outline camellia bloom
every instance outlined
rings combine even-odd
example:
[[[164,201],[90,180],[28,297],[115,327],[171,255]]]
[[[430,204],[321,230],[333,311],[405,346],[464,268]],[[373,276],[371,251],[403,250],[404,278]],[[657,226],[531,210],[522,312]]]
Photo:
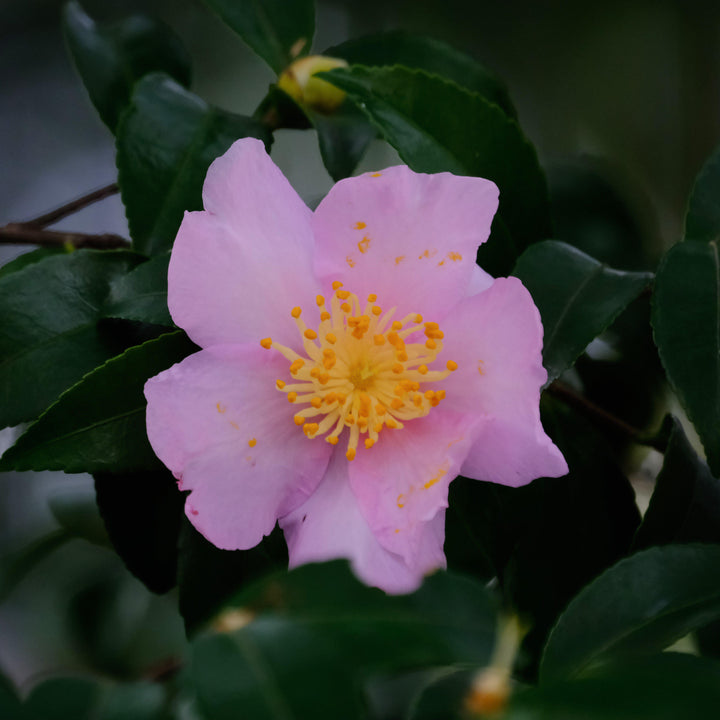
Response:
[[[567,472],[566,462],[541,427],[538,404],[546,373],[541,364],[542,324],[529,294],[517,278],[493,279],[475,264],[477,246],[487,239],[499,192],[489,180],[448,174],[418,174],[401,165],[338,182],[313,213],[306,207],[256,139],[242,139],[211,165],[203,188],[204,211],[186,213],[170,258],[168,300],[172,317],[202,349],[146,383],[148,435],[154,450],[189,494],[185,512],[196,528],[216,546],[226,549],[251,549],[279,522],[287,540],[291,565],[345,557],[362,580],[391,592],[413,591],[428,572],[444,566],[444,524],[449,482],[457,475],[514,486]]]

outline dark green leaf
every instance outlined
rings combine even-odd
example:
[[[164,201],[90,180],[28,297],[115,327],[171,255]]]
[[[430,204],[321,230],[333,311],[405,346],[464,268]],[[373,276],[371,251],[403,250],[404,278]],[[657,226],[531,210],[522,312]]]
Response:
[[[520,257],[513,272],[529,290],[540,312],[544,328],[543,360],[548,373],[548,384],[570,367],[591,341],[608,327],[619,314],[651,282],[652,274],[615,271],[571,246],[557,241],[548,240],[531,246]]]
[[[713,477],[705,463],[699,459],[686,437],[682,427],[676,418],[669,416],[665,423],[665,431],[670,434],[662,468],[658,476],[650,503],[634,541],[634,549],[642,549],[655,545],[683,542],[707,542],[720,543],[720,480]]]
[[[315,26],[314,0],[203,0],[212,9],[279,75],[294,59],[307,54],[311,47]]]
[[[490,238],[478,247],[476,261],[479,266],[495,277],[505,277],[510,275],[519,255],[519,251],[503,220],[496,214],[492,221]]]
[[[708,242],[688,241],[677,244],[667,253],[658,270],[655,284],[652,319],[655,339],[667,376],[702,440],[710,467],[714,475],[720,476],[720,276],[719,239]]]
[[[56,255],[67,254],[72,251],[62,247],[43,247],[27,252],[26,252],[0,267],[0,278],[22,269],[43,259]]]
[[[113,282],[105,307],[105,316],[168,326],[173,326],[167,304],[167,276],[170,254],[161,254],[140,265],[126,275],[119,277]]]
[[[190,82],[190,59],[180,40],[171,28],[162,23],[143,16],[133,16],[116,23],[98,25],[83,10],[78,2],[74,0],[66,4],[63,14],[63,28],[68,48],[93,104],[107,126],[114,132],[122,112],[129,102],[133,86],[144,75],[154,71],[165,72],[183,85],[188,86]]]
[[[485,177],[496,182],[500,189],[499,213],[519,249],[551,235],[546,183],[534,148],[524,136],[517,124],[496,105],[483,98],[439,77],[401,67],[370,68],[355,66],[320,74],[323,78],[347,92],[351,100],[361,108],[408,165],[415,171],[433,173],[447,171],[457,174]]]
[[[401,65],[411,69],[419,69],[453,81],[465,89],[479,94],[500,107],[511,117],[516,118],[516,113],[503,82],[486,68],[471,57],[436,39],[415,35],[399,30],[354,39],[328,49],[322,54],[344,59],[349,63],[370,66],[382,66]]]
[[[147,379],[181,360],[197,348],[178,330],[130,349],[91,372],[70,389],[35,422],[5,454],[0,461],[0,471],[15,470],[63,470],[67,472],[110,472],[117,473],[143,471],[162,467],[152,450],[146,437],[144,385]]]
[[[104,251],[80,250],[72,253],[48,257],[0,279],[0,306],[4,309],[0,318],[0,426],[14,425],[35,418],[65,390],[92,369],[127,347],[122,339],[98,326],[98,320],[103,316],[102,307],[112,282],[135,266],[141,257],[125,251]]]
[[[706,162],[696,180],[690,195],[685,222],[685,239],[717,243],[720,239],[720,148],[717,148]]]
[[[10,720],[25,720],[26,716],[21,707],[16,691],[12,684],[4,675],[0,675],[0,717]]]
[[[642,551],[623,560],[602,574],[574,598],[552,631],[542,659],[541,674],[543,681],[582,674],[586,669],[603,660],[662,649],[689,632],[720,617],[720,585],[717,580],[720,569],[720,547],[713,545],[667,545]]]
[[[153,592],[165,593],[175,586],[177,573],[178,539],[183,514],[184,498],[177,488],[176,483],[169,471],[163,469],[152,472],[125,474],[97,473],[94,478],[98,506],[112,544],[130,571]]]
[[[248,583],[271,572],[288,567],[287,549],[281,532],[278,527],[256,547],[246,551],[228,551],[217,548],[202,536],[186,519],[180,528],[178,565],[179,609],[189,634],[193,633],[214,616],[232,596]]]
[[[131,102],[118,127],[117,138],[117,161],[122,200],[125,206],[134,247],[145,254],[160,254],[170,249],[185,211],[202,209],[201,192],[207,169],[214,159],[225,152],[236,139],[249,136],[257,137],[269,145],[272,137],[267,129],[251,118],[231,114],[208,105],[198,97],[185,90],[166,75],[155,73],[145,77],[136,85]]]
[[[322,565],[304,565],[285,576],[266,580],[236,599],[246,614],[256,619],[231,635],[200,637],[194,644],[193,672],[201,708],[213,719],[237,717],[240,710],[255,718],[311,717],[315,718],[362,717],[357,682],[373,672],[397,670],[455,661],[488,662],[493,642],[496,609],[489,594],[481,585],[441,572],[427,579],[419,591],[409,596],[389,597],[380,591],[361,585],[350,573],[346,563],[336,562]]]

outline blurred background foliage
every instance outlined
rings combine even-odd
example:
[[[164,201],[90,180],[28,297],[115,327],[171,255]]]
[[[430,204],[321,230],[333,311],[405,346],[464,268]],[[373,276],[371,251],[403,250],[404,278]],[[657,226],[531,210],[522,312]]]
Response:
[[[436,37],[479,59],[507,83],[525,133],[534,142],[549,176],[557,237],[622,270],[654,270],[661,253],[680,238],[686,200],[697,170],[720,140],[720,4],[698,0],[555,2],[490,2],[410,0],[320,0],[317,4],[316,50],[362,35],[397,28]],[[175,595],[154,596],[129,574],[109,545],[95,505],[95,492],[91,477],[48,473],[0,475],[0,670],[22,687],[55,672],[87,669],[119,679],[157,678],[168,664],[182,658],[186,647]],[[94,111],[64,49],[60,26],[60,0],[0,0],[0,224],[27,219],[116,178],[114,140]],[[197,0],[84,0],[83,8],[98,20],[113,20],[137,11],[159,17],[175,29],[194,59],[192,89],[209,102],[238,113],[251,114],[275,78],[269,68]],[[649,334],[647,298],[639,298],[578,364],[575,371],[588,396],[640,428],[656,419],[660,374]],[[310,204],[323,195],[333,182],[323,168],[313,133],[281,129],[277,134],[272,156]],[[59,228],[128,235],[120,199],[116,195],[61,222]],[[378,141],[373,144],[359,169],[382,167],[398,160],[391,150]],[[0,450],[12,444],[15,430],[0,432]],[[3,247],[0,262],[6,262],[21,250]]]

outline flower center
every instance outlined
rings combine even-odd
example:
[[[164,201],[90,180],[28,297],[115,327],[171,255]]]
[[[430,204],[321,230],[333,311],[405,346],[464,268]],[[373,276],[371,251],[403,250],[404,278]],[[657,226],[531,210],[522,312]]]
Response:
[[[443,390],[425,389],[428,383],[440,381],[457,369],[457,362],[448,359],[443,370],[431,369],[442,349],[443,334],[437,322],[423,322],[422,316],[413,312],[400,320],[393,320],[396,308],[384,312],[377,302],[376,294],[369,295],[363,309],[357,296],[342,288],[342,283],[335,280],[329,309],[323,296],[318,295],[316,301],[321,313],[317,331],[307,327],[301,316],[303,310],[297,306],[290,311],[301,335],[305,356],[268,338],[261,340],[262,347],[279,351],[290,363],[288,381],[277,379],[276,385],[298,409],[293,419],[309,439],[324,435],[326,441],[335,445],[344,429],[349,428],[347,459],[353,461],[362,435],[366,449],[372,448],[385,428],[400,429],[409,420],[427,415],[446,396]]]

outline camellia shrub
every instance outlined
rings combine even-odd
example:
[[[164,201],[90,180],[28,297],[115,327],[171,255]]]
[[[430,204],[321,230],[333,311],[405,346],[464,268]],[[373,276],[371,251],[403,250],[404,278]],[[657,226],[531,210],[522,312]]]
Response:
[[[567,228],[569,195],[553,194],[503,83],[474,59],[432,39],[394,31],[313,50],[314,10],[311,0],[205,1],[276,72],[277,78],[251,118],[211,106],[189,90],[190,59],[171,29],[144,16],[98,25],[73,1],[63,11],[67,46],[90,99],[116,140],[118,183],[35,220],[3,227],[2,240],[39,244],[0,272],[0,413],[4,427],[23,426],[16,441],[0,459],[0,470],[90,473],[109,542],[129,570],[153,593],[175,592],[188,640],[186,655],[136,677],[106,672],[51,677],[22,690],[0,682],[0,717],[30,720],[367,718],[373,720],[715,718],[720,709],[720,154],[710,157],[690,193],[683,235],[652,272],[586,255]],[[286,128],[315,131],[323,164],[336,184],[311,211],[271,159],[275,131]],[[117,190],[126,209],[130,238],[48,231],[57,219]],[[625,472],[627,458],[644,447],[665,456],[643,516]],[[378,138],[393,147],[404,164],[354,174],[369,144]],[[666,380],[688,417],[661,416]],[[689,422],[698,434],[706,461],[685,434]],[[612,350],[600,358],[590,343]]]

